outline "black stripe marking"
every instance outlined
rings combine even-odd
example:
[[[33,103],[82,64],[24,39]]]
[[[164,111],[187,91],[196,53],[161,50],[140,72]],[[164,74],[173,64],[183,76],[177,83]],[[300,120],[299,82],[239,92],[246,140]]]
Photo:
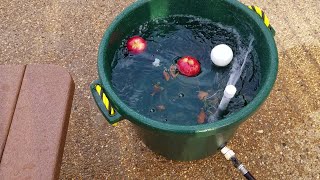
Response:
[[[260,11],[262,12],[262,18],[265,23],[265,15],[264,11]]]
[[[111,114],[111,104],[109,100],[107,101],[109,101],[108,106],[108,108],[107,108],[110,116]]]
[[[252,7],[252,11],[253,10],[257,13],[258,13],[256,9],[255,10],[255,6],[250,6]]]
[[[101,86],[99,84],[101,91],[100,89],[100,94],[99,94],[103,102],[103,96],[104,92]]]

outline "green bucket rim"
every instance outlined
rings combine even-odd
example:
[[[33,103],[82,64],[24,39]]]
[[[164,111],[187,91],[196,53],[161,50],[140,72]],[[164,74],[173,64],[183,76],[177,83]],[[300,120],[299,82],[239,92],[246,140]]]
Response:
[[[124,11],[117,16],[107,29],[104,34],[99,47],[98,56],[98,69],[99,77],[102,83],[102,85],[109,99],[116,110],[125,118],[132,122],[151,129],[156,129],[161,131],[182,134],[194,134],[209,135],[219,129],[236,123],[240,123],[247,119],[251,114],[255,112],[268,97],[276,80],[278,68],[278,53],[272,32],[268,29],[260,18],[255,13],[242,3],[234,0],[225,0],[225,3],[227,3],[238,8],[245,13],[256,22],[269,43],[268,44],[271,56],[270,70],[267,74],[266,82],[259,88],[261,88],[253,100],[246,106],[237,112],[217,122],[198,125],[187,126],[170,124],[164,123],[151,119],[140,114],[126,105],[116,94],[112,88],[110,79],[105,76],[106,72],[102,64],[106,58],[106,54],[105,52],[112,33],[116,30],[117,26],[124,17],[128,14],[150,0],[138,0],[125,9]]]

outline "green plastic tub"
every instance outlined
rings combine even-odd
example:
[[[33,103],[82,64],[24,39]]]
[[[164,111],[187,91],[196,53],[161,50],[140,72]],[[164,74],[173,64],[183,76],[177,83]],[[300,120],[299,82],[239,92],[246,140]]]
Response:
[[[116,18],[106,31],[100,44],[98,56],[98,69],[99,79],[95,81],[91,84],[91,90],[95,100],[99,108],[109,123],[114,124],[124,119],[128,120],[136,125],[140,136],[144,143],[153,151],[170,159],[183,161],[194,160],[204,158],[217,152],[220,147],[228,142],[232,137],[241,123],[243,122],[258,109],[268,96],[273,86],[276,79],[278,68],[278,55],[276,45],[273,37],[274,32],[271,26],[266,26],[266,21],[264,13],[260,13],[261,17],[246,6],[235,0],[141,0],[136,2],[126,9]],[[134,29],[145,22],[155,18],[164,17],[175,14],[182,14],[198,16],[210,19],[215,22],[220,22],[225,25],[235,26],[242,36],[248,36],[248,28],[252,29],[254,37],[258,42],[255,48],[259,56],[261,68],[261,84],[257,95],[247,106],[230,116],[217,122],[208,124],[189,126],[174,125],[162,123],[146,117],[133,110],[124,103],[117,95],[114,91],[111,82],[112,63],[115,52],[119,47],[122,40]]]

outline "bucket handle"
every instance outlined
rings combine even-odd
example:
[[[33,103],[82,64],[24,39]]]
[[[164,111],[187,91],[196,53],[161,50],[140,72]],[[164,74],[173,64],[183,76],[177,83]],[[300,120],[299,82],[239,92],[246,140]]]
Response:
[[[275,31],[271,25],[269,19],[265,13],[258,6],[256,6],[252,5],[247,7],[250,9],[260,16],[260,17],[263,21],[267,28],[270,29],[271,32],[274,37],[276,33]]]
[[[118,124],[116,123],[120,121],[123,119],[121,115],[115,110],[105,92],[101,84],[100,80],[96,80],[91,83],[90,88],[92,94],[97,105],[99,109],[103,115],[107,120],[109,123],[115,126]]]

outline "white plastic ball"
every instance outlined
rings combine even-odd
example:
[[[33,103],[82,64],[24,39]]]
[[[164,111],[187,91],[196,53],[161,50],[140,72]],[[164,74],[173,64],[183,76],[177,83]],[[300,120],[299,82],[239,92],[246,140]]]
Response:
[[[233,52],[231,48],[227,45],[225,44],[221,44],[214,47],[211,52],[211,59],[213,63],[217,66],[223,67],[226,66],[232,61],[233,57]]]

